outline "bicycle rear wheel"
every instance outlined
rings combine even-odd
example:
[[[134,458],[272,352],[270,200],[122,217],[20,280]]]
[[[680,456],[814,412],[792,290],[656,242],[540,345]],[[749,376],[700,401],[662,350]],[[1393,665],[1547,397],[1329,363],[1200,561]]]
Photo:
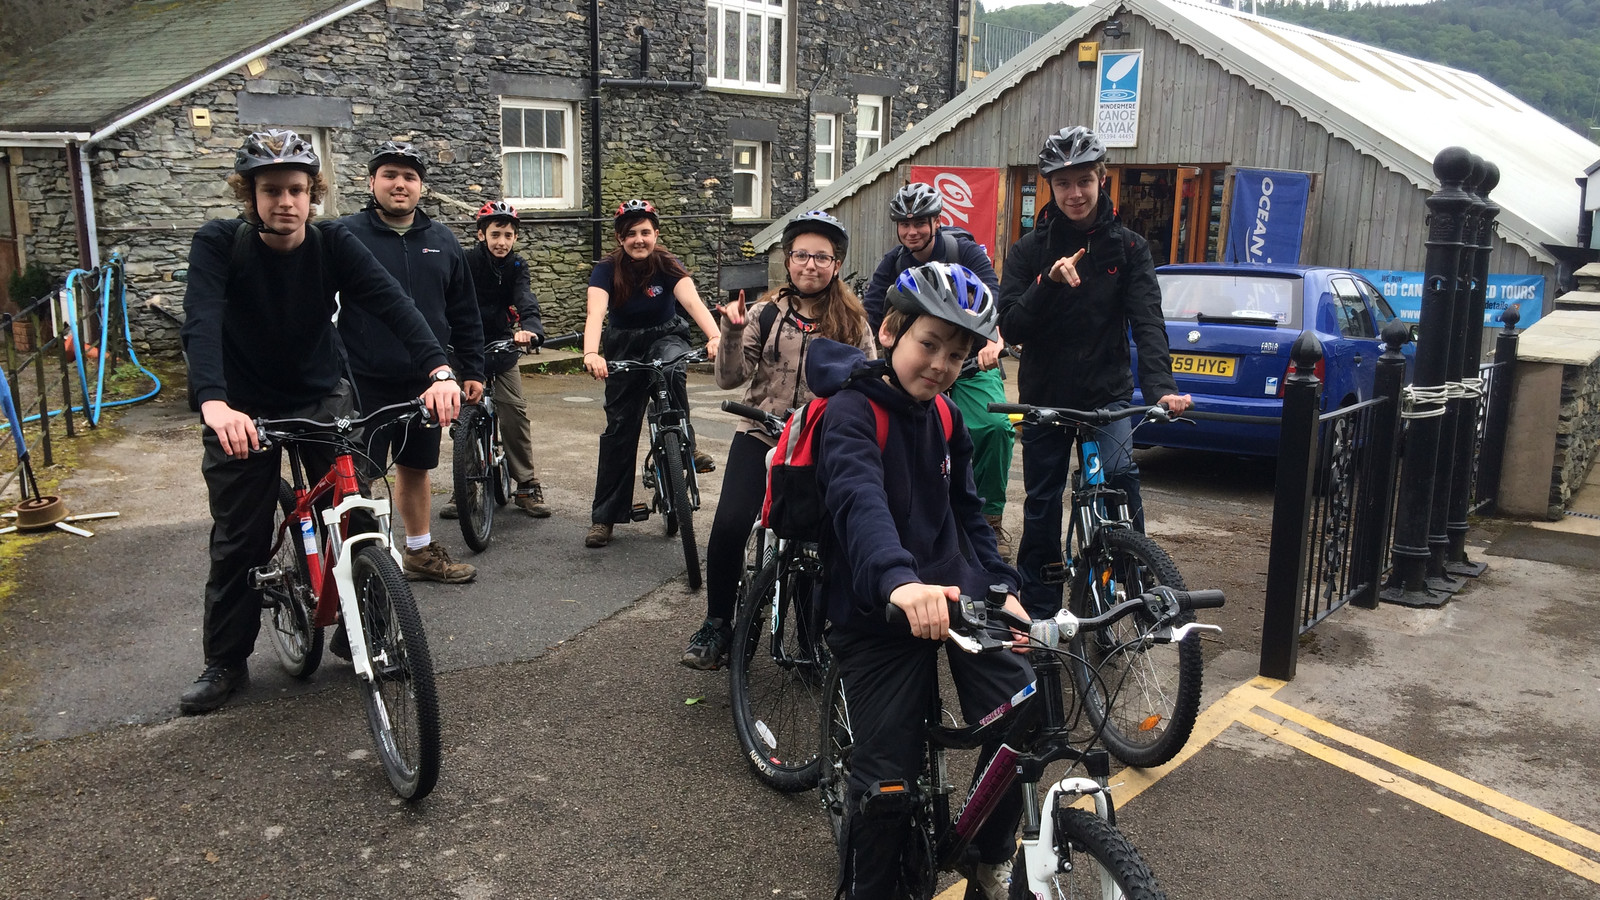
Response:
[[[692,591],[701,588],[702,576],[693,525],[693,511],[690,505],[686,483],[685,463],[687,458],[681,443],[682,436],[673,430],[662,433],[661,466],[667,477],[668,496],[671,507],[672,524],[675,524],[682,543],[688,578],[688,586]]]
[[[851,770],[850,757],[853,744],[853,735],[849,710],[838,668],[830,665],[827,677],[820,726],[818,785],[819,795],[836,843],[842,835],[849,790],[848,783]]]
[[[1165,900],[1166,896],[1138,852],[1116,828],[1094,814],[1081,809],[1062,808],[1055,811],[1056,851],[1064,869],[1051,875],[1047,892],[1042,895],[1031,892],[1026,873],[1025,848],[1019,846],[1013,863],[1010,892],[1011,900],[1100,900],[1107,897],[1128,900]]]
[[[490,429],[492,424],[486,412],[478,405],[465,406],[454,432],[453,482],[460,528],[466,544],[475,552],[481,552],[488,548],[492,534],[494,510],[493,495],[493,465]]]
[[[1147,634],[1153,621],[1142,610],[1105,629],[1073,638],[1072,676],[1091,723],[1099,729],[1107,751],[1128,765],[1147,768],[1170,761],[1186,743],[1197,717],[1201,695],[1202,657],[1198,634],[1179,642],[1155,643]],[[1124,528],[1102,529],[1071,586],[1070,610],[1081,617],[1097,615],[1124,599],[1134,598],[1158,584],[1185,590],[1183,579],[1169,556],[1146,535]],[[1187,613],[1174,626],[1194,620]]]
[[[417,607],[408,584],[387,550],[371,542],[359,548],[353,560],[353,581],[375,680],[361,685],[367,710],[369,724],[384,771],[397,795],[408,800],[421,800],[434,788],[439,774],[441,750],[439,714],[431,657]]]
[[[743,751],[757,777],[767,785],[782,792],[798,792],[816,787],[819,758],[814,728],[823,705],[828,653],[810,613],[812,585],[810,577],[786,569],[775,556],[747,583],[734,632],[731,659],[731,696],[735,728]]]
[[[324,630],[313,623],[315,599],[311,592],[308,566],[298,522],[291,522],[272,564],[281,572],[281,580],[264,588],[263,605],[268,612],[268,632],[282,666],[289,675],[300,680],[309,679],[320,666],[324,648]],[[287,481],[280,480],[278,506],[274,514],[273,535],[278,534],[283,522],[295,519],[296,498]]]

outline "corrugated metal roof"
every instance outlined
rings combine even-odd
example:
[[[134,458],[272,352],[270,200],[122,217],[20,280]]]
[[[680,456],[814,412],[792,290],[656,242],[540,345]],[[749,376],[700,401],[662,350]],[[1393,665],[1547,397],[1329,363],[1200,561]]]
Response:
[[[142,0],[35,51],[0,65],[0,130],[16,132],[88,132],[252,48],[263,45],[322,14],[352,4],[355,0]]]
[[[1431,161],[1445,146],[1460,145],[1498,165],[1502,178],[1492,197],[1503,209],[1498,220],[1500,235],[1549,262],[1542,244],[1574,245],[1579,195],[1574,179],[1600,158],[1600,147],[1479,76],[1329,35],[1192,0],[1102,0],[1087,7],[1013,59],[799,207],[827,209],[957,126],[982,105],[993,102],[1054,56],[1071,51],[1073,44],[1122,7],[1172,35],[1175,39],[1342,138],[1425,190],[1437,189]],[[779,223],[755,236],[758,248],[768,249],[782,233]]]

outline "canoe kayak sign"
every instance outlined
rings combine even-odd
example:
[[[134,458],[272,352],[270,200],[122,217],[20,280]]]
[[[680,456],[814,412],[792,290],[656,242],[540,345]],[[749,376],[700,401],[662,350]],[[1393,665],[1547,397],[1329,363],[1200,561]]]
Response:
[[[1121,51],[1104,51],[1099,56],[1094,130],[1107,147],[1136,147],[1137,142],[1142,73],[1142,49]]]

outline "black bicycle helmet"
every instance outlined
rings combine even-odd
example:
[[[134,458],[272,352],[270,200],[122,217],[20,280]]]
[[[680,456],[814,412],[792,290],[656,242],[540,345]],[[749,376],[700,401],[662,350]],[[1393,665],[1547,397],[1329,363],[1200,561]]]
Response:
[[[394,162],[410,166],[418,172],[419,177],[426,178],[426,161],[422,153],[409,142],[385,141],[378,146],[369,160],[368,165],[369,175],[374,175],[380,166],[387,162]]]
[[[961,265],[931,262],[904,270],[887,294],[890,305],[908,315],[907,327],[916,316],[931,315],[989,341],[997,340],[997,311],[993,294],[975,272]]]
[[[250,134],[237,152],[234,168],[235,174],[246,175],[267,167],[280,166],[294,166],[314,176],[320,171],[320,161],[311,144],[292,130],[269,130]]]
[[[520,220],[516,210],[511,206],[503,201],[487,201],[478,211],[475,218],[477,228],[481,230],[496,222],[503,222],[511,225],[515,228],[520,228]]]
[[[836,254],[841,263],[847,254],[849,243],[849,233],[838,219],[824,211],[814,210],[798,214],[786,224],[782,234],[782,244],[786,251],[791,246],[794,238],[802,234],[811,233],[820,234],[829,240],[834,246]]]
[[[1100,162],[1106,158],[1106,147],[1098,136],[1082,125],[1062,129],[1046,138],[1039,155],[1039,174],[1042,178],[1069,167]]]
[[[942,213],[943,207],[942,197],[937,189],[926,183],[914,182],[901,187],[889,204],[890,218],[896,222],[925,217],[937,219]]]
[[[629,199],[618,205],[614,218],[614,228],[620,235],[632,220],[640,218],[648,218],[658,229],[660,224],[659,217],[655,206],[649,201],[641,199]]]

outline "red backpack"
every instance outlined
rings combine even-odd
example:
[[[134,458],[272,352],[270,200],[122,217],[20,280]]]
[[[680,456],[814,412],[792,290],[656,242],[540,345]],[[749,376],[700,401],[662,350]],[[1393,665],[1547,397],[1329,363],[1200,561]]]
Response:
[[[827,515],[816,473],[816,434],[830,398],[817,396],[795,412],[788,420],[772,452],[768,473],[766,494],[761,513],[761,524],[782,539],[816,541],[821,539]],[[875,419],[876,438],[880,454],[885,449],[889,415],[881,406],[869,399]],[[934,397],[946,442],[950,440],[953,430],[953,419],[945,395],[939,394]]]

